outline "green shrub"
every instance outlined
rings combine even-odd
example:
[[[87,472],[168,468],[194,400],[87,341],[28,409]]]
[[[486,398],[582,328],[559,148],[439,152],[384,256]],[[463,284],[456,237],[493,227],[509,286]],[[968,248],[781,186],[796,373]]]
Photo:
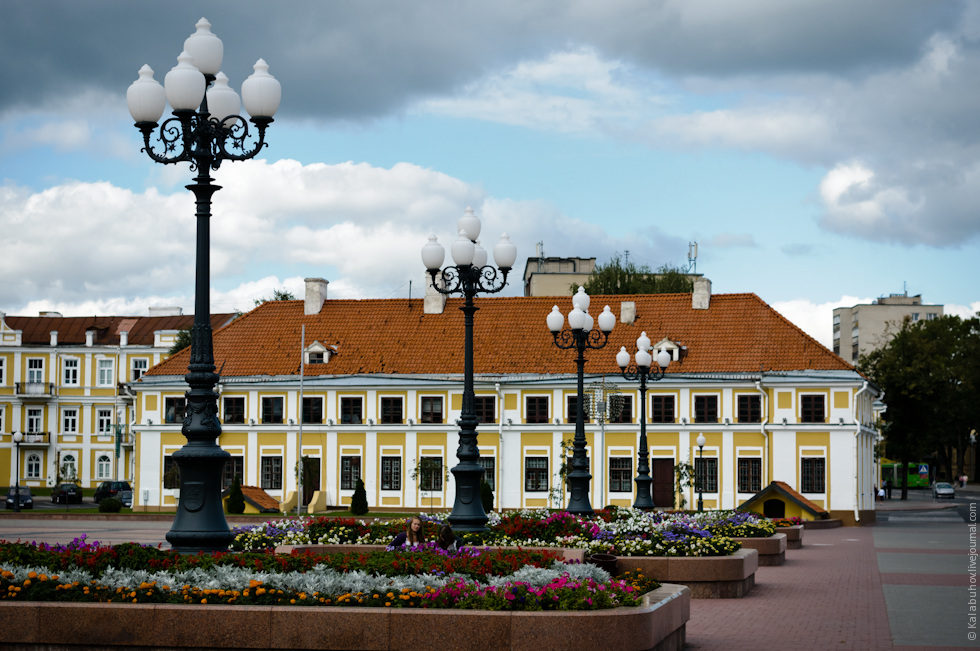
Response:
[[[229,514],[242,514],[245,510],[245,503],[241,485],[240,477],[236,473],[231,487],[227,503],[227,509]]]
[[[481,499],[484,510],[486,513],[490,513],[493,509],[494,498],[493,491],[489,483],[485,480],[483,480],[481,486]]]
[[[99,512],[104,513],[116,513],[120,512],[123,506],[122,502],[117,498],[113,498],[109,497],[102,500],[99,504]]]
[[[367,514],[369,510],[367,500],[366,492],[363,481],[359,478],[356,484],[355,491],[352,497],[350,512],[355,515],[363,515]]]

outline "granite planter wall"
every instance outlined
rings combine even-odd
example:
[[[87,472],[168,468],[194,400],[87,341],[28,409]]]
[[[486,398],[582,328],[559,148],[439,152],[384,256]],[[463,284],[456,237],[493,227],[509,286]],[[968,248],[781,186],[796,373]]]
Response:
[[[692,557],[617,556],[617,573],[639,570],[646,576],[664,583],[681,584],[690,588],[692,597],[696,599],[717,598],[742,598],[751,590],[755,583],[755,574],[759,565],[759,551],[742,548],[730,556]]]
[[[0,608],[0,646],[6,649],[88,649],[137,648],[149,650],[196,649],[398,649],[418,648],[487,649],[593,649],[607,647],[625,650],[679,651],[684,647],[686,624],[690,617],[691,590],[681,585],[666,585],[645,595],[641,606],[594,611],[552,612],[512,612],[436,609],[391,609],[340,607],[226,606],[151,604],[83,604],[52,602],[5,602]]]
[[[775,566],[782,565],[785,561],[785,554],[788,544],[788,537],[782,533],[777,533],[772,536],[764,538],[752,537],[754,538],[735,537],[731,539],[741,543],[743,549],[754,549],[758,551],[759,555],[758,566]]]
[[[802,543],[804,531],[805,529],[803,524],[784,527],[777,527],[777,533],[782,533],[787,535],[787,549],[798,549],[802,548]]]

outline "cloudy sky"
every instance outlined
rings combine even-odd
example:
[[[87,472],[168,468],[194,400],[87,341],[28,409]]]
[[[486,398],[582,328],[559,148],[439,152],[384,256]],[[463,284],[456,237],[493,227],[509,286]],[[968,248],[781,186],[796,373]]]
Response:
[[[688,265],[689,242],[698,242],[697,270],[712,280],[715,293],[754,292],[826,345],[831,345],[831,309],[905,291],[966,317],[980,308],[980,3],[922,0],[630,0],[422,2],[106,2],[4,2],[0,35],[0,188],[0,311],[21,316],[54,309],[66,315],[146,314],[149,306],[176,305],[193,312],[194,210],[188,165],[157,165],[139,150],[143,144],[126,108],[125,92],[144,63],[163,81],[199,18],[207,17],[226,48],[222,68],[237,91],[260,56],[282,84],[283,101],[258,160],[223,164],[213,175],[222,188],[213,198],[211,311],[244,310],[282,286],[301,296],[303,277],[327,277],[331,297],[369,298],[421,296],[423,273],[419,252],[430,232],[451,243],[457,218],[471,205],[483,221],[483,244],[489,248],[504,230],[519,247],[517,275],[541,242],[546,255],[609,258],[617,254],[643,265]]]

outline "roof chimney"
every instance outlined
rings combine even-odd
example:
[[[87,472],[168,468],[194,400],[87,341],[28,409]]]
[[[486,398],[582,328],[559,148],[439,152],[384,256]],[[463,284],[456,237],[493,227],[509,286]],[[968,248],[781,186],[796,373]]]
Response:
[[[85,347],[92,347],[94,343],[94,339],[96,332],[95,330],[86,330],[85,334],[86,338]]]
[[[442,314],[444,310],[447,300],[447,296],[438,292],[433,285],[433,281],[431,275],[426,272],[424,281],[426,289],[423,314]],[[441,275],[437,273],[435,282],[441,287],[445,287],[445,282]]]
[[[122,331],[119,333],[120,337],[120,347],[126,347],[128,344],[128,331]]]
[[[692,309],[698,309],[705,310],[709,309],[711,290],[711,281],[704,277],[699,277],[694,280],[694,287],[692,297]]]
[[[304,314],[309,315],[318,314],[321,310],[323,304],[327,297],[327,286],[330,282],[322,278],[305,278],[305,295]]]
[[[635,320],[636,310],[635,301],[622,301],[620,308],[620,322],[624,324],[633,324]]]
[[[55,347],[57,346],[58,336],[58,330],[54,330],[50,332],[50,345],[51,347]]]

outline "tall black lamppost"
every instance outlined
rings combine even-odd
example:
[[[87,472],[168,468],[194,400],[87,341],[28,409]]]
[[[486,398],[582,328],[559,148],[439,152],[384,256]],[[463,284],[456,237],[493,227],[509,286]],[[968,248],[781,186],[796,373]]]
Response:
[[[699,467],[695,472],[696,482],[698,486],[698,497],[697,510],[702,513],[703,509],[703,475],[705,470],[703,463],[703,450],[706,440],[703,433],[699,433],[696,441],[699,448],[699,458],[700,462]]]
[[[589,460],[586,452],[584,379],[585,349],[602,349],[606,345],[609,334],[615,326],[616,319],[607,305],[599,316],[599,330],[593,330],[593,318],[588,313],[590,299],[581,286],[572,299],[573,309],[568,316],[568,329],[564,329],[565,318],[556,304],[547,317],[547,326],[552,333],[555,345],[561,349],[577,349],[577,394],[576,425],[573,443],[572,470],[567,474],[570,493],[567,512],[590,516],[594,514],[589,495],[591,475],[589,471]]]
[[[650,474],[648,445],[646,431],[646,402],[647,380],[656,381],[662,379],[671,359],[670,354],[662,349],[657,355],[657,366],[651,368],[653,359],[650,350],[650,340],[643,331],[636,342],[635,364],[631,364],[630,356],[625,347],[621,347],[616,359],[625,379],[632,381],[639,379],[641,404],[640,413],[640,432],[639,455],[635,482],[637,489],[637,496],[633,505],[634,508],[648,510],[653,509],[655,505],[652,498],[652,478]]]
[[[220,39],[210,32],[210,23],[203,18],[196,24],[197,31],[186,40],[177,65],[166,75],[164,87],[153,79],[153,70],[145,64],[126,93],[129,110],[143,136],[144,150],[154,162],[168,164],[187,162],[196,173],[193,184],[185,186],[195,194],[197,222],[195,304],[194,323],[191,333],[191,357],[186,378],[189,388],[182,432],[189,442],[172,456],[180,472],[180,498],[171,530],[165,536],[174,548],[182,552],[226,550],[233,537],[224,515],[221,499],[221,472],[230,455],[215,444],[221,430],[217,415],[217,393],[213,390],[220,377],[215,373],[209,300],[210,238],[211,196],[220,188],[208,174],[226,160],[241,161],[255,157],[265,146],[265,132],[282,98],[280,84],[268,72],[268,65],[259,58],[253,73],[242,85],[242,100],[228,85],[227,77],[220,71],[224,48]],[[239,114],[243,103],[258,134],[251,137],[248,124]],[[157,127],[168,100],[175,115]],[[156,131],[157,142],[151,145],[150,138]]]
[[[19,447],[24,437],[23,433],[18,431],[12,434],[12,440],[14,441],[16,449],[15,468],[15,490],[13,510],[16,514],[20,512],[19,474],[20,468],[20,458]]]
[[[479,422],[475,407],[473,352],[473,332],[474,314],[478,309],[472,300],[479,293],[498,293],[505,287],[507,275],[516,261],[517,249],[505,233],[493,248],[493,256],[498,268],[487,265],[487,253],[477,242],[481,228],[480,219],[468,207],[458,222],[459,237],[452,243],[451,254],[455,265],[442,268],[446,252],[433,234],[422,248],[422,258],[435,290],[444,295],[459,294],[465,297],[464,305],[460,309],[464,312],[465,335],[464,384],[460,422],[459,443],[456,454],[459,462],[451,471],[455,478],[456,489],[453,509],[448,519],[456,530],[470,532],[486,531],[487,514],[484,510],[481,497],[481,487],[484,471],[478,462],[480,456],[477,444],[477,426]]]

